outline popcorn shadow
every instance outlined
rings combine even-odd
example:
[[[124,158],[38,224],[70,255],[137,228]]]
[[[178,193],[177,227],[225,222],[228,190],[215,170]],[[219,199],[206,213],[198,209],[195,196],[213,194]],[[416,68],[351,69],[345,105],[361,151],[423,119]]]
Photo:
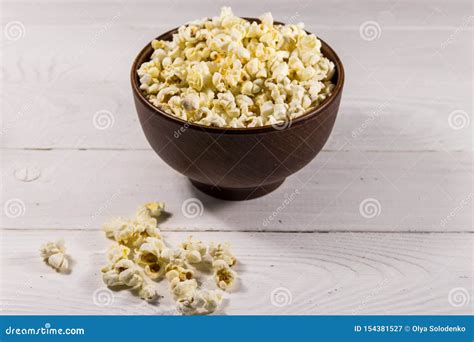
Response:
[[[232,301],[234,300],[233,295],[233,294],[238,293],[240,294],[248,292],[248,288],[244,285],[241,279],[242,278],[237,278],[234,284],[226,294],[222,301],[220,306],[219,307],[213,314],[214,315],[219,315],[223,316],[228,315],[226,312],[227,308],[232,305]],[[239,273],[241,270],[240,268]]]
[[[157,224],[159,225],[165,222],[171,218],[173,216],[172,213],[168,212],[165,210],[166,211],[162,211],[161,213],[156,220],[157,220]]]
[[[199,263],[193,264],[193,267],[202,275],[207,277],[212,276],[213,273],[212,268],[212,262],[208,261],[210,260],[206,260]]]
[[[70,255],[66,254],[65,257],[68,263],[68,268],[65,270],[59,271],[57,272],[63,274],[68,275],[72,273],[74,268],[77,263]]]
[[[161,301],[162,301],[164,297],[163,295],[159,295],[153,299],[151,300],[147,300],[141,299],[139,294],[139,290],[135,289],[131,289],[131,288],[125,285],[118,285],[116,286],[107,286],[107,290],[108,289],[114,293],[118,293],[122,292],[129,293],[135,297],[135,298],[140,300],[142,305],[148,305],[152,306],[156,308],[160,307]]]
[[[43,260],[43,262],[42,263],[47,267],[55,272],[55,273],[63,275],[68,275],[72,274],[72,271],[74,267],[76,264],[75,260],[72,259],[69,255],[65,255],[65,259],[67,260],[68,265],[67,269],[57,269],[48,264],[47,260]],[[45,271],[41,271],[42,274]]]
[[[213,313],[209,315],[216,316],[227,316],[226,310],[230,303],[230,301],[228,298],[224,298],[221,303],[217,310]]]
[[[231,294],[232,292],[239,293],[243,293],[248,292],[248,289],[244,284],[242,280],[241,276],[237,276],[237,277],[234,284],[231,289]],[[234,266],[234,270],[237,274],[238,275],[242,275],[246,273],[247,268],[245,264],[241,262],[237,261],[236,265]]]
[[[238,277],[230,290],[230,293],[244,293],[248,292],[248,288],[244,285],[241,278],[239,277]],[[240,270],[239,271],[240,273]]]

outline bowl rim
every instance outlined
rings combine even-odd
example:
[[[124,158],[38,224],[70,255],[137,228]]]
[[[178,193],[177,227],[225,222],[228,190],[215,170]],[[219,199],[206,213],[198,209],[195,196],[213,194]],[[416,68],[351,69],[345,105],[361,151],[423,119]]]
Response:
[[[130,74],[131,83],[133,92],[140,101],[154,113],[168,120],[179,124],[187,129],[191,129],[204,131],[208,133],[233,134],[251,134],[267,132],[278,132],[290,129],[298,125],[304,124],[308,120],[319,115],[327,109],[340,95],[343,88],[345,77],[343,65],[339,57],[329,44],[327,44],[324,40],[317,36],[322,45],[321,49],[330,52],[334,57],[331,61],[335,64],[337,76],[337,82],[331,96],[325,99],[321,104],[305,113],[297,118],[290,120],[290,124],[286,126],[276,127],[269,125],[253,127],[238,128],[226,127],[218,127],[210,126],[194,123],[181,119],[166,112],[155,106],[147,100],[139,88],[139,79],[137,73],[139,60],[151,47],[150,41],[145,47],[144,46],[135,58],[133,62]],[[164,40],[164,37],[169,36],[177,32],[179,26],[159,35],[155,40]],[[259,22],[259,19],[255,18],[241,17],[244,19],[252,22],[255,21]],[[273,21],[277,25],[285,25],[283,22]],[[312,33],[305,31],[309,34]]]

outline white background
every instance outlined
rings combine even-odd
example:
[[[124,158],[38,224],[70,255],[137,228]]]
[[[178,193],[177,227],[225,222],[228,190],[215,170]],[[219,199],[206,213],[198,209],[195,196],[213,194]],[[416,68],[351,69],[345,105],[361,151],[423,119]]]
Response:
[[[2,136],[1,307],[4,314],[136,314],[169,313],[171,301],[160,306],[146,305],[126,291],[110,293],[104,291],[99,269],[105,262],[106,239],[99,226],[112,216],[131,215],[143,201],[164,200],[171,215],[162,225],[165,237],[176,244],[190,233],[202,240],[230,241],[239,260],[240,282],[219,314],[472,314],[473,237],[472,98],[472,4],[470,0],[444,1],[255,1],[84,1],[24,1],[2,1],[2,63],[1,76]],[[217,15],[222,5],[229,4],[237,15],[254,17],[271,10],[276,21],[305,23],[308,30],[320,36],[337,51],[346,68],[346,82],[339,114],[331,138],[315,160],[268,196],[244,202],[226,202],[203,195],[157,157],[144,138],[133,106],[128,71],[137,52],[157,35],[195,18]],[[62,237],[74,262],[71,275],[57,274],[42,262],[37,248],[44,242]],[[203,204],[203,215],[189,220],[180,209],[187,198],[198,198]],[[297,188],[299,193],[283,210],[277,210]],[[374,216],[361,205],[367,198],[375,207]],[[268,226],[262,224],[275,210],[279,212]]]

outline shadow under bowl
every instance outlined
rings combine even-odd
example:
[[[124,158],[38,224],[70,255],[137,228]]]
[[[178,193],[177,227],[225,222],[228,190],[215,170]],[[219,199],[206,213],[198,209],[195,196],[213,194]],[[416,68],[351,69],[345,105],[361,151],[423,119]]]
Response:
[[[211,127],[190,123],[173,116],[154,106],[145,98],[139,88],[139,79],[136,72],[141,64],[149,60],[153,50],[150,44],[143,48],[134,61],[131,71],[131,82],[135,105],[142,128],[148,141],[156,153],[172,168],[189,178],[193,185],[202,191],[214,197],[230,200],[246,200],[262,196],[278,188],[287,177],[304,167],[321,151],[331,132],[338,112],[344,81],[344,70],[340,59],[331,47],[321,40],[322,46],[322,53],[334,63],[336,71],[333,80],[335,88],[331,96],[301,117],[292,120],[279,127],[267,126],[251,128],[225,128]],[[176,28],[156,38],[160,40],[171,40]],[[247,20],[257,21],[248,17]]]

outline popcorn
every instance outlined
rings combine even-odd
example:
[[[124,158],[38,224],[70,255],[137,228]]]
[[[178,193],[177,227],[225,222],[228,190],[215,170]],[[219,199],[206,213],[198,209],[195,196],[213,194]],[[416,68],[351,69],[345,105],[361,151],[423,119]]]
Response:
[[[216,245],[212,242],[208,248],[209,254],[212,257],[213,261],[222,260],[230,267],[234,266],[236,263],[236,259],[234,255],[230,252],[230,244],[228,243],[221,243]]]
[[[64,241],[60,240],[56,242],[48,242],[41,247],[40,252],[42,257],[46,263],[59,272],[66,273],[69,271],[69,262],[67,257],[65,251]]]
[[[169,261],[169,259],[166,255],[167,248],[162,240],[151,237],[147,237],[137,250],[135,254],[135,260],[139,265],[143,266],[145,274],[152,279],[157,279],[164,275],[165,269]]]
[[[170,287],[173,294],[175,298],[183,300],[184,299],[189,299],[193,297],[198,285],[196,279],[189,279],[181,281],[177,278],[173,278],[173,279],[170,284]]]
[[[149,282],[145,282],[140,289],[138,295],[143,299],[150,302],[155,300],[159,297],[160,297],[158,293],[156,288]]]
[[[134,262],[128,259],[121,259],[114,264],[106,266],[101,270],[103,274],[102,277],[105,284],[110,287],[126,286],[131,288],[132,290],[136,290],[141,298],[149,301],[153,301],[159,296],[156,289],[144,273],[142,269],[137,266]]]
[[[210,255],[212,259],[212,267],[214,271],[214,279],[216,284],[220,289],[225,290],[229,288],[234,284],[236,277],[236,273],[231,269],[236,263],[236,259],[234,255],[230,252],[230,245],[226,243],[215,245],[211,244],[208,250]]]
[[[237,275],[231,268],[237,261],[231,253],[229,244],[211,244],[208,248],[202,241],[193,239],[191,235],[176,248],[169,248],[165,243],[157,226],[157,218],[161,216],[164,210],[164,202],[149,202],[141,206],[137,211],[134,219],[117,218],[104,225],[106,236],[114,240],[107,252],[108,264],[101,269],[103,282],[109,287],[127,287],[141,298],[147,301],[154,301],[160,297],[154,283],[165,277],[169,283],[170,292],[176,301],[178,310],[184,314],[208,314],[214,312],[222,301],[221,289],[225,290],[231,287],[235,280]],[[234,107],[246,107],[253,106],[253,101],[250,97],[243,95],[238,95],[235,99],[232,93],[227,92],[212,101],[218,100],[222,109],[227,115],[231,115]],[[204,267],[212,268],[214,279],[218,289],[214,290],[201,288],[195,276],[195,271],[202,271]],[[64,253],[62,244],[49,243],[44,249],[44,258]],[[185,98],[191,102],[208,100],[208,96],[190,91]],[[182,106],[189,110],[195,110],[196,106],[191,103]],[[157,46],[162,46],[157,43],[152,43]],[[235,117],[234,120],[243,120]],[[194,267],[200,264],[198,268]]]
[[[198,290],[193,292],[192,296],[187,298],[178,300],[178,311],[179,311],[186,315],[207,314],[214,312],[219,306],[222,301],[222,296],[219,291],[215,290]]]
[[[148,202],[138,209],[136,216],[139,217],[148,218],[152,217],[153,218],[157,218],[164,212],[165,206],[163,202]]]
[[[230,8],[222,7],[220,16],[207,19],[197,20],[179,28],[172,41],[152,41],[153,52],[149,61],[143,63],[137,71],[140,81],[140,88],[150,102],[168,113],[186,121],[208,126],[241,128],[261,126],[284,122],[302,115],[318,105],[332,94],[334,87],[331,80],[335,72],[334,63],[321,54],[321,43],[315,35],[304,32],[304,24],[290,25],[275,25],[271,13],[265,13],[260,17],[261,23],[251,22],[235,16]],[[249,97],[244,101],[238,99],[242,95]]]
[[[109,249],[107,255],[108,259],[111,264],[114,264],[123,259],[128,259],[128,257],[130,253],[130,248],[127,247],[119,244],[113,244]]]
[[[164,210],[164,204],[159,202],[151,202],[144,205],[138,209],[135,220],[117,218],[103,225],[103,229],[106,233],[106,237],[113,239],[119,243],[125,245],[138,246],[142,244],[146,238],[151,237],[161,239],[160,231],[157,227],[157,222],[156,218],[159,217]]]
[[[217,286],[223,290],[225,290],[233,285],[236,277],[236,274],[224,260],[217,260],[213,262],[212,266],[214,270],[214,278]]]
[[[207,251],[207,247],[201,242],[203,241],[194,241],[192,236],[189,236],[187,240],[181,244],[181,248],[183,249],[184,254],[187,261],[192,264],[201,262],[203,258]]]
[[[198,95],[194,93],[186,95],[183,99],[183,106],[186,111],[194,111],[198,109],[199,107],[199,105],[200,99]]]
[[[104,283],[108,286],[112,287],[119,286],[127,286],[133,289],[137,289],[141,287],[144,282],[144,275],[140,268],[131,260],[127,259],[120,259],[116,263],[103,267],[102,270]]]

